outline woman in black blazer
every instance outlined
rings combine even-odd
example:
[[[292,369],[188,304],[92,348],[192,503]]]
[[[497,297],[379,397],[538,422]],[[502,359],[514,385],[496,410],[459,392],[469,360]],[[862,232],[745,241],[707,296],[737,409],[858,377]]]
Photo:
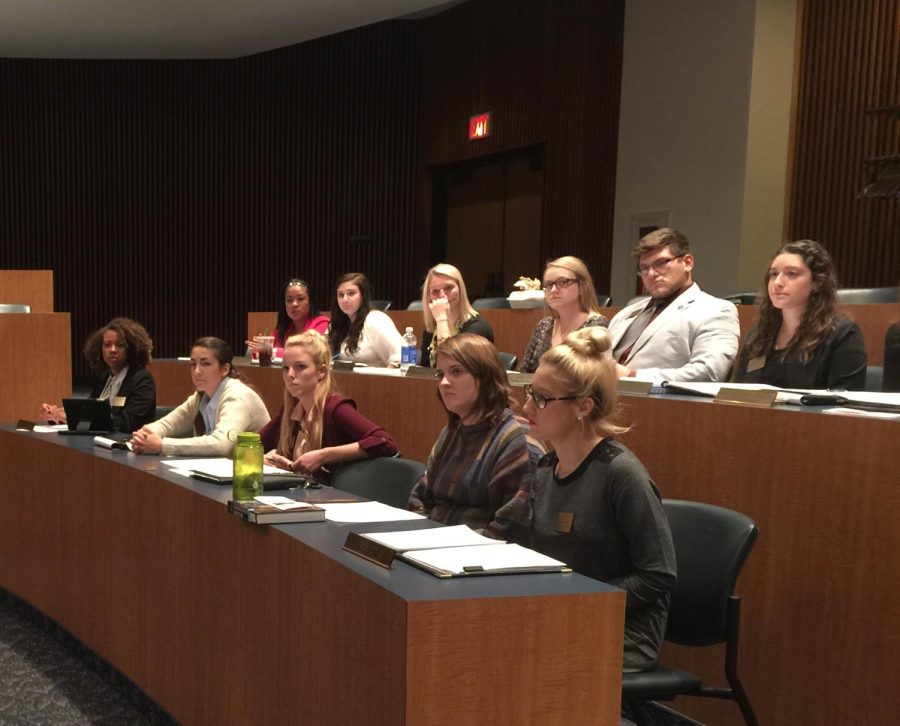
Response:
[[[155,381],[145,367],[150,363],[153,346],[152,340],[142,325],[128,318],[116,318],[89,336],[84,347],[84,355],[92,370],[98,375],[90,395],[93,398],[108,399],[112,407],[112,421],[114,431],[131,432],[154,420],[156,407]],[[61,422],[66,420],[65,410],[49,403],[41,406],[41,418]]]

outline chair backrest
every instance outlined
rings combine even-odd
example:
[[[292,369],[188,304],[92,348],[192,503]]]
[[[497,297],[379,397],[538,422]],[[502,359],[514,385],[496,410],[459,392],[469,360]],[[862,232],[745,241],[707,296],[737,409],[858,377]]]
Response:
[[[895,287],[879,287],[877,288],[846,288],[837,290],[837,297],[839,301],[844,304],[859,304],[892,303],[898,301],[898,289]]]
[[[511,307],[506,297],[488,297],[486,298],[480,298],[475,300],[472,305],[476,310],[491,309],[507,309]]]
[[[370,300],[370,308],[382,311],[386,311],[390,309],[392,304],[392,300]]]
[[[612,305],[612,299],[611,295],[603,293],[598,293],[597,295],[598,305],[601,307],[608,307]]]
[[[31,311],[30,305],[24,304],[0,303],[0,313],[30,313]]]
[[[758,293],[756,292],[736,292],[724,296],[724,299],[736,305],[753,305],[757,303]]]
[[[663,500],[663,506],[667,514],[675,548],[678,580],[672,595],[668,620],[666,639],[682,645],[705,646],[724,642],[726,638],[726,610],[728,597],[732,595],[737,579],[758,535],[758,526],[748,517],[735,511],[705,503],[677,500]]]
[[[882,366],[866,366],[866,372],[865,385],[864,390],[868,392],[878,392],[882,391],[883,386],[884,370]]]
[[[382,457],[342,463],[333,475],[330,484],[336,488],[396,507],[405,509],[411,492],[414,486],[424,474],[425,466],[419,462],[407,459]]]
[[[412,300],[408,305],[406,309],[409,310],[419,310],[419,311],[423,310],[423,304],[421,300]]]
[[[154,422],[162,418],[172,412],[176,407],[172,406],[157,405],[155,411],[154,418]]]
[[[506,352],[498,351],[498,356],[505,371],[512,371],[516,369],[517,360],[517,356],[514,354]]]

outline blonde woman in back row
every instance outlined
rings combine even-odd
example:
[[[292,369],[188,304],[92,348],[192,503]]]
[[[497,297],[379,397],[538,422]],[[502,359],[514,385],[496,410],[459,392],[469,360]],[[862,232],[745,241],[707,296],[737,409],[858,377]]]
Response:
[[[519,366],[520,371],[532,373],[536,370],[541,357],[551,346],[560,344],[570,332],[583,328],[597,326],[608,327],[608,321],[600,312],[594,285],[590,274],[583,260],[573,256],[564,256],[548,262],[544,271],[542,285],[545,296],[545,302],[550,314],[537,324]]]
[[[494,338],[491,326],[470,304],[465,285],[461,273],[455,266],[445,263],[441,263],[431,268],[427,273],[422,289],[422,298],[425,329],[421,341],[420,365],[434,367],[436,363],[436,350],[440,343],[460,333],[472,333],[493,342]]]

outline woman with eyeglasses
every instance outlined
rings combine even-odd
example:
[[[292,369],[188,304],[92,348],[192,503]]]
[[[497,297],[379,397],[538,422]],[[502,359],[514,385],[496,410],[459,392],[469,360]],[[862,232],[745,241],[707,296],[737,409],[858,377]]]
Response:
[[[285,388],[283,408],[260,433],[263,444],[267,450],[266,463],[288,470],[324,479],[328,478],[336,465],[348,461],[397,455],[397,448],[392,438],[384,429],[357,412],[355,402],[340,395],[332,384],[330,365],[331,355],[326,338],[313,330],[288,338],[283,355],[282,374]]]
[[[469,333],[481,336],[489,341],[493,342],[493,331],[490,325],[470,304],[461,272],[454,266],[446,263],[441,263],[431,268],[427,273],[422,289],[422,298],[425,329],[421,340],[420,365],[434,367],[436,362],[436,348],[445,340],[460,333]]]
[[[767,384],[786,388],[849,390],[863,390],[865,386],[867,359],[865,342],[858,324],[838,313],[836,275],[830,254],[818,243],[810,240],[800,240],[783,245],[771,260],[765,278],[766,294],[760,296],[758,322],[749,333],[737,359],[733,379],[739,382]]]
[[[371,309],[371,288],[367,277],[361,273],[348,273],[338,278],[335,299],[332,304],[330,325],[328,335],[332,355],[334,359],[354,362],[376,367],[399,367],[403,339],[389,316],[382,311]]]
[[[509,525],[527,514],[528,493],[534,474],[534,461],[530,455],[526,429],[513,415],[507,378],[492,343],[481,336],[463,333],[447,339],[438,346],[435,365],[439,397],[448,415],[448,423],[441,432],[428,458],[425,474],[415,487],[410,498],[410,508],[436,521],[452,525],[464,524],[489,536],[505,539]]]
[[[145,328],[137,322],[128,318],[115,318],[90,335],[84,346],[84,357],[97,376],[90,397],[110,401],[112,412],[112,427],[114,431],[132,432],[155,419],[156,403],[155,380],[146,368],[150,361],[154,343]],[[66,422],[67,417],[64,408],[52,404],[42,404],[40,418],[62,423]]]
[[[544,352],[554,345],[561,343],[570,332],[587,327],[608,326],[608,321],[600,312],[593,282],[585,263],[575,256],[564,256],[548,262],[543,274],[543,288],[545,295],[545,302],[551,314],[537,324],[519,366],[520,371],[530,373],[535,371]]]
[[[274,357],[281,357],[286,340],[293,335],[309,330],[314,330],[324,335],[327,331],[330,323],[329,318],[321,314],[312,298],[309,284],[302,279],[292,278],[284,286],[275,329],[269,334],[275,338],[273,351]],[[250,351],[259,351],[262,346],[257,341],[249,340],[245,342]]]
[[[514,540],[569,564],[577,572],[615,585],[626,591],[624,670],[645,670],[655,666],[665,631],[670,593],[676,581],[675,557],[669,525],[656,486],[637,457],[614,437],[625,430],[613,422],[617,407],[617,380],[615,363],[610,356],[611,337],[602,326],[577,330],[544,354],[528,388],[524,410],[533,436],[548,442],[554,449],[539,462],[532,491],[529,527],[516,526]]]

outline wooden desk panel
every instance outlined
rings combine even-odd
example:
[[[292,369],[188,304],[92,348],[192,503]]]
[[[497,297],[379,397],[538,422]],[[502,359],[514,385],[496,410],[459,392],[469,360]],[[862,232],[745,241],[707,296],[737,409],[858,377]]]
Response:
[[[900,422],[806,412],[793,409],[760,409],[669,397],[623,397],[623,420],[633,426],[621,439],[640,457],[666,497],[699,500],[743,511],[760,523],[761,535],[738,588],[744,596],[740,669],[762,724],[893,722],[895,707],[892,699],[883,697],[900,679],[900,575],[895,564],[900,545],[900,477],[893,463],[900,436]],[[361,410],[391,431],[405,455],[423,462],[445,418],[431,381],[338,373],[335,377],[343,392],[357,400]],[[741,724],[735,704],[681,698],[675,706],[711,724]],[[663,661],[697,670],[713,681],[721,680],[717,649],[701,655],[667,645]],[[252,371],[274,379],[273,372]]]
[[[0,314],[0,378],[3,382],[3,392],[0,396],[0,422],[14,422],[20,419],[37,420],[41,404],[45,402],[60,405],[63,398],[71,396],[71,376],[70,315],[66,313],[32,313],[28,314]]]
[[[385,571],[339,550],[348,527],[326,523],[264,527],[242,523],[223,509],[228,491],[188,480],[184,484],[154,474],[159,459],[123,453],[78,451],[75,442],[13,432],[0,429],[0,495],[22,506],[0,508],[0,585],[37,607],[124,672],[183,724],[460,724],[476,718],[480,723],[565,724],[618,724],[624,594],[575,575],[539,575],[442,581],[401,563]],[[20,497],[22,481],[28,482],[29,497]]]
[[[29,304],[33,313],[54,313],[54,287],[52,270],[0,270],[0,303]]]

